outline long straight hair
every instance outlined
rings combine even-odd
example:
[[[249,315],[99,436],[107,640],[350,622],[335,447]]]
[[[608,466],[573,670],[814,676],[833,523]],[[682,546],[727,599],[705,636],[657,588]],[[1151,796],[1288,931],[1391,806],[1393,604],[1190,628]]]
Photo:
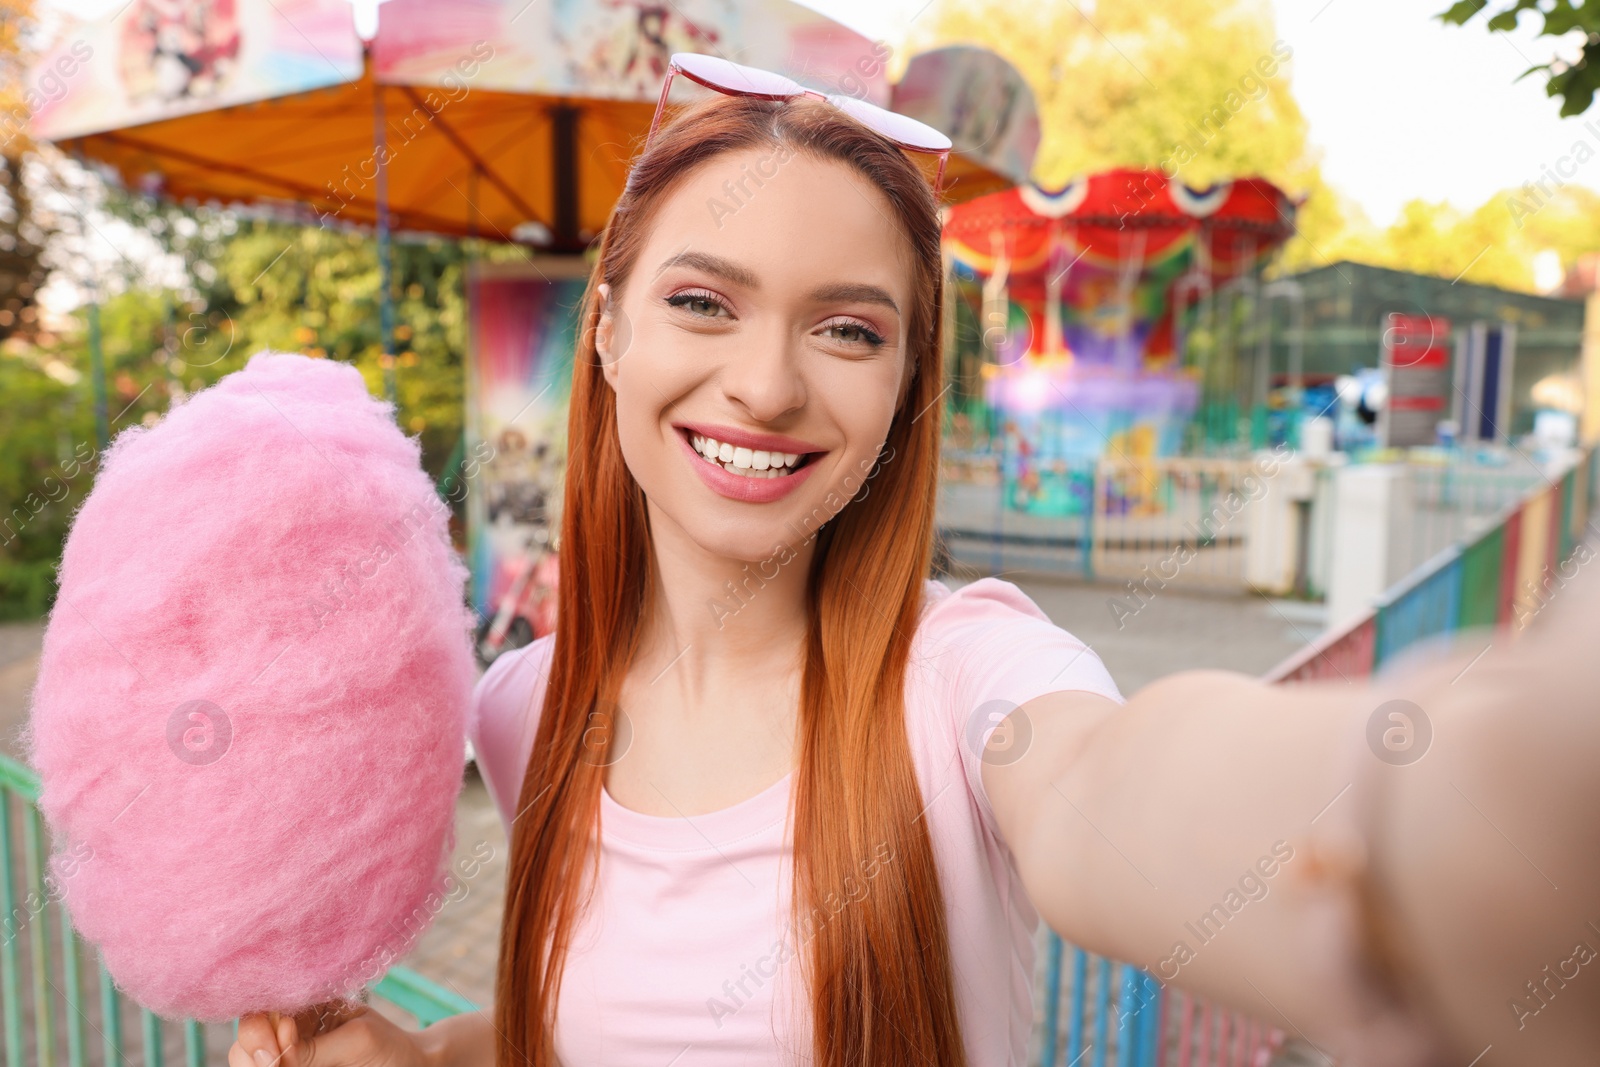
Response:
[[[618,437],[614,397],[602,375],[594,339],[600,316],[597,287],[626,285],[659,204],[689,171],[721,153],[754,147],[781,147],[844,163],[884,192],[912,252],[913,296],[908,317],[910,380],[866,489],[819,529],[807,581],[807,621],[799,708],[800,740],[793,803],[793,930],[806,930],[807,947],[798,953],[808,990],[817,1067],[923,1063],[963,1067],[966,1061],[954,991],[943,899],[906,728],[903,685],[932,555],[940,425],[942,271],[938,209],[926,178],[899,148],[829,104],[808,98],[777,102],[718,96],[681,113],[634,164],[625,190],[608,221],[582,303],[570,404],[556,632],[543,709],[520,792],[512,838],[496,991],[497,1067],[556,1067],[553,1034],[561,974],[577,921],[592,892],[600,861],[595,843],[602,786],[613,743],[610,716],[640,638],[653,579],[644,496],[625,465]]]

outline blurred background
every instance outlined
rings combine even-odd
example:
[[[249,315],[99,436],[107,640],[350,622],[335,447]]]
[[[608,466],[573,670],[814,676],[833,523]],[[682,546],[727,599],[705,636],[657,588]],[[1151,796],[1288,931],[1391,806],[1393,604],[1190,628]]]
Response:
[[[552,631],[574,315],[600,231],[651,116],[671,52],[706,52],[920,117],[955,140],[944,232],[947,291],[939,572],[949,584],[1002,574],[1101,654],[1124,692],[1187,666],[1227,667],[1279,680],[1367,675],[1413,644],[1477,626],[1521,631],[1563,584],[1589,536],[1600,408],[1600,111],[1591,112],[1600,14],[1511,0],[837,0],[363,0],[0,0],[0,702],[7,808],[2,909],[14,916],[0,955],[7,1060],[221,1058],[227,1028],[164,1024],[119,999],[65,923],[18,910],[41,854],[31,772],[15,758],[63,542],[110,440],[169,411],[267,347],[352,363],[419,444],[469,569],[481,664]],[[1079,952],[1042,930],[1036,1063],[1254,1064],[1325,1061],[1285,1020],[1250,1020],[1162,989],[1147,973]],[[496,813],[469,763],[460,806],[460,854],[494,855],[378,990],[385,1011],[420,1022],[491,1001],[506,841]]]

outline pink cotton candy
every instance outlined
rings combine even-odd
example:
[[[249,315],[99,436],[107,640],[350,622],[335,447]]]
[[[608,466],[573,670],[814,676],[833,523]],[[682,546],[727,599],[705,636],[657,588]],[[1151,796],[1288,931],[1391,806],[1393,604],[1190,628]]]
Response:
[[[219,1022],[253,1011],[293,1012],[357,992],[410,949],[445,901],[474,667],[464,586],[468,573],[448,543],[446,507],[420,464],[420,452],[349,364],[266,350],[150,427],[132,426],[113,440],[65,547],[23,743],[42,781],[41,808],[53,838],[50,885],[123,992],[161,1016]]]

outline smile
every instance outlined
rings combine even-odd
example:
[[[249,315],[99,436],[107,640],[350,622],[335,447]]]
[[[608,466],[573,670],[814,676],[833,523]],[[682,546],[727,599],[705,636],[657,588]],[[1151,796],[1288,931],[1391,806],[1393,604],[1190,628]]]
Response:
[[[730,473],[743,477],[768,479],[787,477],[806,463],[812,453],[787,453],[739,447],[703,435],[688,433],[688,440],[695,451],[709,464],[713,464]]]
[[[801,445],[800,440],[777,438],[773,435],[745,435],[746,439],[767,437],[742,446],[720,440],[689,426],[674,427],[686,461],[704,485],[718,496],[743,503],[773,503],[788,496],[806,481],[820,465],[814,461],[828,450],[785,452],[769,446]],[[768,449],[755,449],[753,443],[769,444]]]

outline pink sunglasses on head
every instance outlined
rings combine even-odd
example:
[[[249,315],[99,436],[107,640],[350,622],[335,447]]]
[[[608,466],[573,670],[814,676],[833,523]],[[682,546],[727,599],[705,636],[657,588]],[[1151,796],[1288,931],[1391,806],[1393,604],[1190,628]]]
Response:
[[[853,97],[819,92],[808,89],[784,75],[741,65],[721,58],[695,53],[676,53],[671,56],[669,68],[645,145],[647,151],[661,120],[674,77],[680,73],[700,85],[726,95],[781,100],[810,96],[826,100],[857,121],[885,137],[905,151],[938,155],[938,167],[933,186],[934,198],[938,199],[952,143],[946,135],[919,121]]]

